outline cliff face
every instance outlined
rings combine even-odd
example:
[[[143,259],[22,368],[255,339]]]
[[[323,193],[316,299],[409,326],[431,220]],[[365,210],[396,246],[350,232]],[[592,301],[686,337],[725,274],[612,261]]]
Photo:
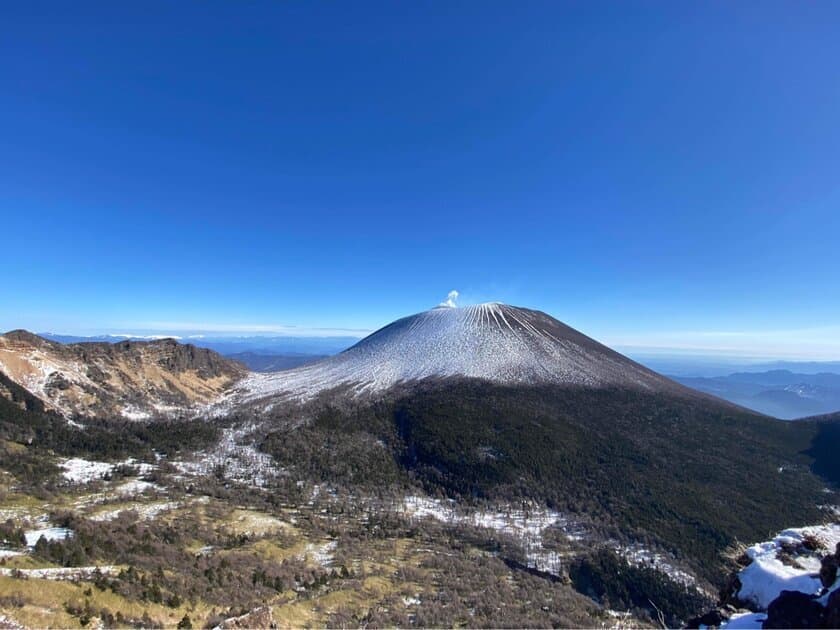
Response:
[[[214,401],[247,373],[245,367],[212,351],[167,339],[145,342],[125,341],[114,344],[104,343],[81,343],[65,345],[46,340],[26,331],[13,331],[0,336],[0,369],[7,377],[43,401],[46,407],[68,416],[120,416],[130,419],[187,415]]]

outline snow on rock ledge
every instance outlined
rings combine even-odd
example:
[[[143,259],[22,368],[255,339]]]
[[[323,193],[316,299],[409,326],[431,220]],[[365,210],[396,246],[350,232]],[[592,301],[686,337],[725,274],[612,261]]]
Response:
[[[784,530],[770,541],[754,544],[746,550],[746,554],[752,562],[738,574],[742,586],[737,594],[739,599],[760,610],[765,610],[784,590],[801,592],[807,595],[819,595],[823,587],[819,575],[822,557],[833,552],[840,541],[840,525],[833,524]],[[817,542],[820,548],[807,551],[812,542]]]
[[[840,561],[840,523],[786,529],[768,541],[754,544],[745,550],[746,565],[734,577],[732,590],[724,594],[717,609],[692,621],[699,624],[716,624],[721,618],[720,628],[730,630],[746,628],[779,627],[837,627],[840,619],[840,577],[837,573],[837,566]],[[732,614],[733,606],[742,609]]]

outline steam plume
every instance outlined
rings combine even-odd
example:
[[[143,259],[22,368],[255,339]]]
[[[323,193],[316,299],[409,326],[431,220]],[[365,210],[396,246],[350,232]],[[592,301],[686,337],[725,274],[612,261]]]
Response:
[[[457,306],[456,302],[460,293],[456,290],[453,290],[448,293],[447,298],[444,302],[442,302],[439,306],[443,307],[456,308]]]

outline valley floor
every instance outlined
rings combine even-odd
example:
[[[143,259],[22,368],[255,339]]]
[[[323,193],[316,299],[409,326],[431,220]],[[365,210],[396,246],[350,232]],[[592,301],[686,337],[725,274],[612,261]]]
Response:
[[[644,625],[651,620],[602,606],[574,589],[568,571],[587,535],[586,529],[553,512],[530,505],[468,510],[448,501],[415,494],[404,496],[344,496],[316,485],[299,488],[299,501],[278,497],[270,489],[226,479],[221,470],[207,471],[196,462],[98,462],[74,458],[58,460],[60,474],[52,490],[37,491],[4,472],[0,489],[0,628],[121,626],[242,627],[276,625],[283,627],[353,626],[590,626]],[[637,564],[668,564],[635,551]]]

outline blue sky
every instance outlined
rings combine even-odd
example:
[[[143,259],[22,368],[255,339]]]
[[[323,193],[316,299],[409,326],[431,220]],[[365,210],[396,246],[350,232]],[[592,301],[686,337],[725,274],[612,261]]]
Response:
[[[0,27],[0,213],[2,220],[0,327],[67,332],[218,330],[367,330],[439,303],[450,289],[460,290],[462,303],[496,300],[535,307],[616,346],[840,359],[840,38],[836,37],[840,7],[837,3],[477,2],[360,3],[187,1],[175,3],[23,3],[5,7]]]

